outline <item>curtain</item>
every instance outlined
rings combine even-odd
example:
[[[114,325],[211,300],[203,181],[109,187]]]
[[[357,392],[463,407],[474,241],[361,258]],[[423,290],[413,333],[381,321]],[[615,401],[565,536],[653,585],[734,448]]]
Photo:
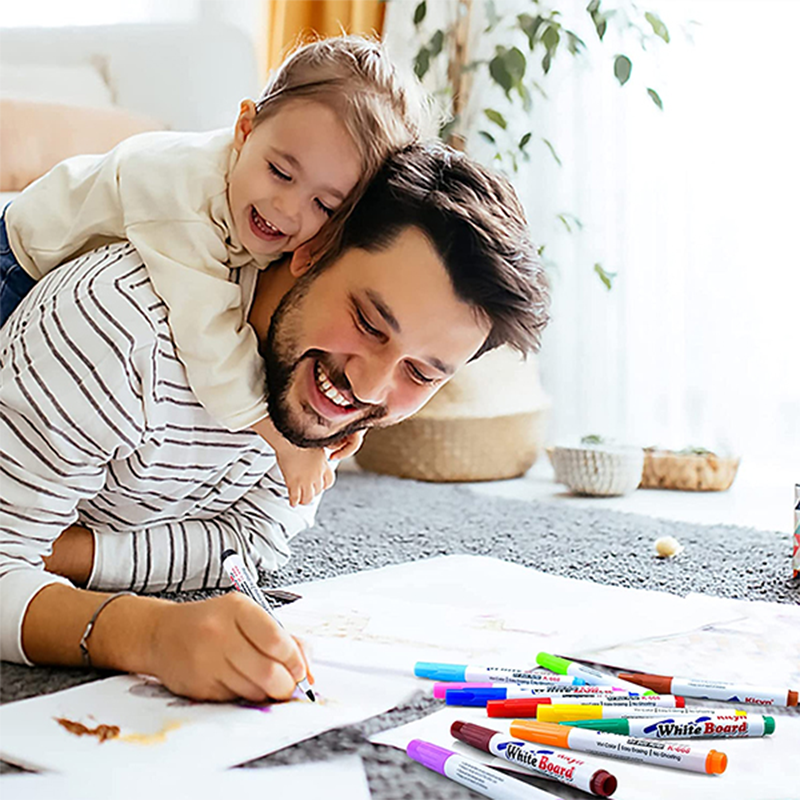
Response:
[[[291,49],[301,38],[315,33],[323,37],[335,35],[343,32],[379,36],[382,31],[386,4],[377,0],[266,0],[268,33],[267,50],[267,68],[271,69],[277,66]]]

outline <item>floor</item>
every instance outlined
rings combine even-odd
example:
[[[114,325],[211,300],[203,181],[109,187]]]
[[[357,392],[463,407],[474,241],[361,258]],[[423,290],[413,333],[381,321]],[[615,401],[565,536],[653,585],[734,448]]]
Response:
[[[592,498],[572,495],[566,487],[554,482],[552,469],[546,458],[541,458],[525,476],[515,480],[467,484],[476,492],[495,496],[567,505],[585,508],[596,507],[666,519],[701,524],[730,524],[766,530],[785,530],[788,536],[793,527],[794,483],[800,481],[800,464],[769,463],[743,459],[733,485],[727,492],[687,492],[639,489],[627,496],[611,498]]]

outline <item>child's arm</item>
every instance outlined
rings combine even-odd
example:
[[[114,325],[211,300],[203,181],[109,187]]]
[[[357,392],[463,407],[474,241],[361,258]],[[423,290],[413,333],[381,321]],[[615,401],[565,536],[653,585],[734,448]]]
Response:
[[[251,427],[268,442],[275,451],[277,460],[287,487],[291,506],[310,504],[316,496],[334,484],[335,474],[323,449],[295,447],[282,436],[273,425],[269,417],[266,417]]]

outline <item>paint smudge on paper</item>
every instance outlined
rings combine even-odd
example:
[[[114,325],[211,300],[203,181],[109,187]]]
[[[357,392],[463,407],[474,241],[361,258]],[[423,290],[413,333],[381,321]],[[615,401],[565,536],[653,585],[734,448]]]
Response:
[[[167,734],[181,727],[183,723],[178,720],[171,720],[163,724],[161,730],[151,733],[131,733],[120,737],[120,741],[141,745],[148,745],[163,744],[166,740]]]
[[[55,718],[55,721],[63,727],[69,732],[77,736],[96,736],[99,743],[119,737],[120,729],[117,725],[111,725],[101,724],[92,729],[81,723],[64,718]]]

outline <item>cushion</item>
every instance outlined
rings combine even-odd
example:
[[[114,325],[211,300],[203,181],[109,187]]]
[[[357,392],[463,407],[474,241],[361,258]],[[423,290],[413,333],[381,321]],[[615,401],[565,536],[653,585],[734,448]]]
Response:
[[[97,107],[112,107],[114,103],[112,92],[103,77],[100,70],[91,64],[74,65],[22,64],[2,63],[2,85],[0,85],[0,96],[35,101]]]
[[[37,102],[0,97],[0,191],[19,191],[63,160],[76,155],[105,153],[127,137],[137,133],[163,129],[163,125],[152,119],[117,108],[96,108]]]

